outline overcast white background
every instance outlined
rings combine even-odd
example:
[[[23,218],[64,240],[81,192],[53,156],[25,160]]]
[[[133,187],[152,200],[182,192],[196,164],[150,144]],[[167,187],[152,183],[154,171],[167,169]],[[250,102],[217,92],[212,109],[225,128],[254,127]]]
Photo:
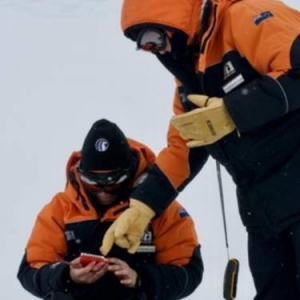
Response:
[[[121,0],[0,0],[0,132],[1,182],[0,237],[1,241],[0,254],[0,299],[18,299],[27,300],[35,298],[23,289],[16,278],[16,273],[37,213],[49,201],[56,192],[63,190],[65,182],[65,167],[67,159],[73,150],[79,150],[86,134],[93,122],[101,118],[106,118],[117,123],[128,136],[146,143],[157,153],[165,144],[168,122],[172,114],[171,106],[174,89],[173,78],[151,55],[135,50],[135,45],[123,36],[120,25]],[[205,270],[203,282],[189,299],[197,300],[202,299],[215,300],[222,299],[222,282],[227,259],[218,187],[214,161],[209,160],[204,169],[178,198],[194,218],[202,248]],[[246,233],[238,214],[234,185],[223,169],[223,179],[229,237],[230,255],[240,260],[240,269],[237,300],[253,299],[255,293],[248,266]],[[299,10],[300,6],[296,0],[285,1]]]

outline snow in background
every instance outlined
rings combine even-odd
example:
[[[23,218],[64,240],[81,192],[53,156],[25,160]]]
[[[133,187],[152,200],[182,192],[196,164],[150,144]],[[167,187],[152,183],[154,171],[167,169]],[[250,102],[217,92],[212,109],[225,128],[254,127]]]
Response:
[[[18,299],[27,300],[35,298],[22,288],[16,278],[16,273],[37,213],[58,191],[63,190],[65,182],[65,164],[72,151],[80,149],[85,135],[94,121],[104,117],[117,123],[127,135],[148,145],[157,153],[165,144],[168,122],[172,114],[171,105],[173,97],[174,85],[172,76],[156,61],[155,57],[141,51],[137,52],[133,43],[124,37],[120,28],[120,18],[121,0],[0,0],[0,124],[1,188],[0,233],[1,241],[0,254],[1,262],[0,275],[1,299]],[[189,299],[202,299],[215,300],[222,299],[222,282],[227,259],[217,180],[214,161],[209,160],[203,170],[178,198],[194,218],[202,248],[205,270],[203,282]],[[255,293],[251,276],[248,268],[246,232],[238,216],[235,187],[223,168],[223,179],[230,250],[231,257],[238,258],[241,262],[237,300],[253,299]],[[299,2],[290,0],[285,2],[299,9]]]

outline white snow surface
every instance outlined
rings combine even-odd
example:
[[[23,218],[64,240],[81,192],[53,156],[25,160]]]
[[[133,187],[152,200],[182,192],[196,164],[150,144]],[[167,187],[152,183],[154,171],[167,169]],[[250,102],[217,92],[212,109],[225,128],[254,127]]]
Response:
[[[15,277],[37,213],[49,201],[55,193],[64,189],[66,162],[72,151],[80,149],[85,135],[94,121],[104,117],[117,123],[127,135],[148,145],[157,153],[165,145],[168,122],[172,114],[172,104],[174,89],[174,79],[153,56],[141,51],[137,52],[133,43],[124,37],[120,27],[121,0],[0,0],[0,108],[1,204],[0,216],[1,220],[0,235],[2,241],[0,249],[1,265],[0,271],[1,299],[27,300],[35,298],[24,290]],[[222,299],[222,286],[227,257],[217,179],[214,160],[210,160],[192,183],[177,198],[186,208],[194,219],[202,249],[205,268],[203,282],[188,299],[195,300],[203,299],[212,300]],[[230,177],[222,169],[230,252],[230,256],[240,260],[240,269],[237,300],[253,299],[255,293],[247,258],[247,236],[238,214],[235,188]],[[299,10],[300,4],[296,0],[285,1]]]

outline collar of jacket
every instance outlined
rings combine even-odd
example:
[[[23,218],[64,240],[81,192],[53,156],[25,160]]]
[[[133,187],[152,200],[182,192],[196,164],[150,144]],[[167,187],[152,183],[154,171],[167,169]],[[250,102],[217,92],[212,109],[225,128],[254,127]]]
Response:
[[[204,73],[205,69],[208,64],[208,55],[214,54],[211,50],[210,46],[215,37],[218,39],[217,35],[219,31],[223,18],[227,11],[230,6],[235,3],[244,0],[206,0],[202,7],[201,16],[201,22],[199,38],[200,50],[199,62],[198,67],[198,71]]]

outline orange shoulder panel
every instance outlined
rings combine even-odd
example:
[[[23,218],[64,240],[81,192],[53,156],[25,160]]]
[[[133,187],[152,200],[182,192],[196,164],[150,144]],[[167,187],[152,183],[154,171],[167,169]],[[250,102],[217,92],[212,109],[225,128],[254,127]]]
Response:
[[[135,150],[140,154],[140,158],[145,159],[148,165],[153,164],[155,161],[155,155],[153,151],[147,146],[133,139],[129,138],[127,138],[128,141],[131,148]]]
[[[252,66],[261,73],[269,75],[276,78],[283,73],[287,72],[291,68],[290,55],[291,48],[295,38],[299,35],[300,21],[300,13],[288,7],[281,1],[267,0],[263,1],[259,0],[247,0],[241,1],[230,7],[224,21],[224,36],[231,36],[236,48],[241,54],[245,56]],[[268,17],[263,18],[263,14],[268,14]]]
[[[177,201],[173,201],[170,205],[159,218],[153,221],[153,226],[157,255],[156,259],[157,263],[183,265],[188,263],[196,246],[199,244],[193,220],[186,211]]]
[[[65,192],[62,192],[55,195],[51,202],[44,206],[44,207],[38,215],[31,233],[26,249],[28,263],[33,267],[38,268],[47,263],[59,262],[66,255],[67,247],[65,236],[65,225],[69,223],[98,219],[97,213],[89,202],[87,200],[87,205],[89,206],[89,210],[85,209],[82,204],[72,192],[72,187],[68,185]]]
[[[59,200],[58,194],[51,202],[44,207],[38,215],[36,220],[30,237],[26,247],[27,261],[32,267],[38,268],[47,263],[59,262],[64,256],[67,250],[67,247],[64,234],[64,219],[65,203]]]

